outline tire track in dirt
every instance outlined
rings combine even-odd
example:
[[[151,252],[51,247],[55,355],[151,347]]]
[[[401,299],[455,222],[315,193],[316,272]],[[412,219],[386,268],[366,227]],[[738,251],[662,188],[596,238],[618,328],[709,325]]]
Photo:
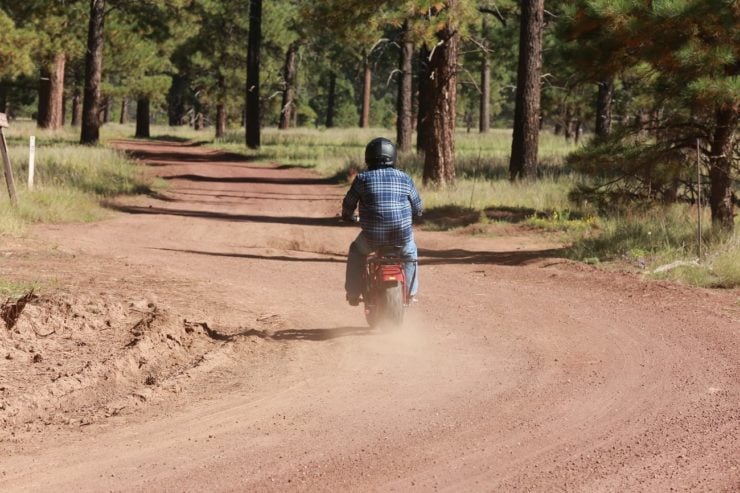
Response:
[[[556,246],[530,236],[483,238],[420,231],[417,240],[422,249],[422,300],[402,332],[388,334],[365,329],[361,313],[342,304],[343,254],[356,230],[337,225],[335,216],[344,190],[301,170],[267,168],[201,148],[159,143],[123,143],[172,184],[162,195],[129,200],[118,207],[127,213],[95,225],[38,228],[36,235],[79,257],[108,259],[108,270],[182,314],[197,306],[201,319],[222,332],[242,334],[228,345],[228,355],[182,382],[183,392],[130,416],[118,416],[75,433],[46,434],[47,443],[21,454],[0,460],[0,487],[9,490],[53,485],[62,490],[127,489],[294,490],[324,489],[598,491],[690,489],[728,492],[740,486],[740,383],[737,293],[689,289],[667,283],[645,282],[630,274],[604,272],[560,260],[544,260]],[[125,266],[151,274],[133,281]],[[255,319],[280,321],[273,327],[254,327]],[[179,280],[169,286],[154,279]]]

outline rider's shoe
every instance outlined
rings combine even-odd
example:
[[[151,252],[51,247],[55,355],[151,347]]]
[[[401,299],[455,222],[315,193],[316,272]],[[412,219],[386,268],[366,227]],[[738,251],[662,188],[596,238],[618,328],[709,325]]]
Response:
[[[353,306],[358,306],[360,302],[360,296],[350,296],[348,293],[346,298],[350,305]]]

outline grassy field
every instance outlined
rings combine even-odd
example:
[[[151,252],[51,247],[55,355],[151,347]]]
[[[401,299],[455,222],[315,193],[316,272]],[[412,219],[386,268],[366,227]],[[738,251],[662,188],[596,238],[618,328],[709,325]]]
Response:
[[[148,190],[149,185],[142,180],[134,164],[123,154],[103,146],[91,147],[77,144],[79,137],[78,130],[68,128],[54,133],[38,131],[32,122],[14,122],[6,132],[19,202],[18,208],[12,207],[5,188],[0,195],[0,234],[22,234],[28,225],[34,223],[84,222],[97,220],[106,216],[108,211],[100,204],[103,199],[121,194],[141,193]],[[28,143],[30,134],[36,136],[36,149],[34,189],[28,190]],[[125,129],[110,127],[105,134],[106,139],[128,136]]]
[[[616,217],[599,216],[586,205],[569,202],[568,193],[577,184],[589,180],[564,166],[564,157],[577,147],[560,137],[544,132],[540,144],[540,179],[534,183],[513,183],[508,180],[508,163],[511,134],[509,130],[496,129],[487,134],[458,132],[456,140],[456,185],[443,189],[422,187],[421,193],[432,219],[435,211],[443,211],[443,216],[464,215],[482,223],[516,217],[516,222],[530,228],[560,234],[564,242],[571,245],[568,253],[572,258],[595,263],[619,261],[656,277],[670,277],[697,285],[731,287],[740,286],[740,247],[737,234],[728,238],[712,232],[707,210],[703,211],[705,228],[702,260],[697,262],[696,210],[686,205],[654,209]],[[0,234],[19,234],[32,222],[90,221],[106,216],[100,200],[114,195],[146,192],[150,184],[143,182],[132,164],[121,154],[105,147],[78,146],[78,130],[69,128],[53,133],[39,132],[32,122],[13,123],[8,135],[21,203],[18,209],[11,208],[6,195],[0,197]],[[341,179],[363,166],[364,145],[374,137],[383,136],[394,139],[394,132],[386,129],[293,129],[285,131],[269,128],[262,130],[262,147],[256,152],[245,148],[243,130],[233,130],[216,142],[211,130],[195,131],[187,127],[152,126],[152,137],[196,142],[245,155],[259,162],[312,168],[322,175]],[[36,190],[26,191],[28,136],[37,136]],[[413,176],[420,185],[424,159],[412,153],[399,157],[399,166]],[[101,141],[133,137],[133,125],[107,124],[101,131]],[[435,229],[452,229],[456,223],[432,222],[426,226]]]

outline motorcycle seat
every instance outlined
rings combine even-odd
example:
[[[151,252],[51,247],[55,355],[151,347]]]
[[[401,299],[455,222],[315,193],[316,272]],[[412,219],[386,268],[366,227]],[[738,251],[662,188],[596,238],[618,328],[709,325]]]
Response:
[[[403,247],[397,246],[383,246],[375,249],[375,255],[378,257],[401,257],[403,249]]]

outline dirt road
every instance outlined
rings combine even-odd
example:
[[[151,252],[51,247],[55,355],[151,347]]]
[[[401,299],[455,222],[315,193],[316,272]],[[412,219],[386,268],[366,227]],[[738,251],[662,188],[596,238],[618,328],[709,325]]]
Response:
[[[632,491],[740,491],[740,312],[737,292],[698,290],[661,282],[646,282],[631,274],[604,272],[557,258],[555,245],[526,232],[490,238],[421,231],[416,236],[422,253],[421,298],[401,332],[380,332],[367,329],[360,309],[345,305],[343,295],[344,254],[357,229],[340,226],[335,218],[346,186],[332,184],[301,169],[259,166],[212,150],[178,144],[121,142],[171,185],[162,195],[119,202],[114,218],[93,224],[38,227],[29,239],[3,244],[0,277],[44,280],[56,290],[30,303],[12,330],[0,330],[0,423],[0,491],[283,491],[287,490]]]

